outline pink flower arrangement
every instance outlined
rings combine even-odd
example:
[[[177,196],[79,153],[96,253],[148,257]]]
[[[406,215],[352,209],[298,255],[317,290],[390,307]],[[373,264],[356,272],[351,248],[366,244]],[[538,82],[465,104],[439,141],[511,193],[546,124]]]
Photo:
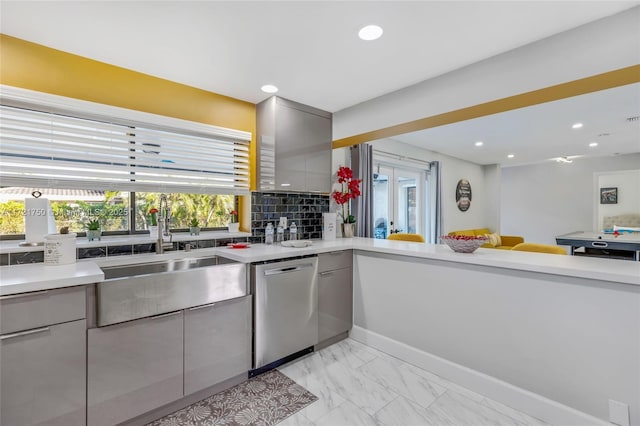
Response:
[[[342,215],[344,223],[356,223],[356,218],[350,213],[350,200],[355,199],[361,195],[360,188],[361,179],[353,179],[353,171],[347,167],[341,166],[337,172],[338,181],[342,186],[342,191],[333,191],[332,197],[337,204],[342,206]]]

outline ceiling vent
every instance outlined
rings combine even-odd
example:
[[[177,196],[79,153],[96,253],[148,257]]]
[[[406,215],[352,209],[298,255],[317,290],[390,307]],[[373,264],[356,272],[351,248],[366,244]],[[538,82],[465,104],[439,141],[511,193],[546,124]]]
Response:
[[[635,122],[640,121],[640,115],[635,115],[637,116],[634,116],[626,118],[626,121],[629,122]]]

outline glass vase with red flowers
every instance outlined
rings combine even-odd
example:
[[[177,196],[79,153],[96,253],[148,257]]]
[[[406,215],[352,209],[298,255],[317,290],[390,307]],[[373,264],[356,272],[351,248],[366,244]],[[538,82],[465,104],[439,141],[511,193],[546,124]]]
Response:
[[[157,226],[157,215],[159,211],[159,210],[155,208],[151,208],[149,211],[150,219],[150,225],[153,226]]]
[[[238,232],[239,232],[239,225],[240,225],[237,221],[238,212],[235,210],[231,210],[229,214],[230,218],[230,222],[228,224],[228,231],[233,233]]]
[[[159,212],[160,211],[156,208],[151,208],[148,213],[149,213],[150,220],[149,222],[148,229],[150,233],[150,237],[153,239],[156,239],[158,235],[158,229],[157,216]]]

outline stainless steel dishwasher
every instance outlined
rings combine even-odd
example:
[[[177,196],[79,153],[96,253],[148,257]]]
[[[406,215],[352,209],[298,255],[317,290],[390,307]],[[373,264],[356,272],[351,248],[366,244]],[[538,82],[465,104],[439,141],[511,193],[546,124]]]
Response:
[[[251,264],[251,280],[254,297],[254,367],[252,375],[265,371],[304,353],[311,352],[318,341],[318,312],[317,283],[318,259],[316,255],[280,261]]]

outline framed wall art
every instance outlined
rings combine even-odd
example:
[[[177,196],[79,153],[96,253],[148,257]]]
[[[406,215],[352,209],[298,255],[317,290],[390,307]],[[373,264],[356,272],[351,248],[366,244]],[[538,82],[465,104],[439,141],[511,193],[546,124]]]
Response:
[[[470,182],[466,179],[462,179],[458,181],[456,188],[456,200],[457,206],[460,211],[465,212],[469,209],[471,203],[472,197],[472,192]]]
[[[604,188],[600,188],[600,204],[618,204],[618,187],[606,187]]]

